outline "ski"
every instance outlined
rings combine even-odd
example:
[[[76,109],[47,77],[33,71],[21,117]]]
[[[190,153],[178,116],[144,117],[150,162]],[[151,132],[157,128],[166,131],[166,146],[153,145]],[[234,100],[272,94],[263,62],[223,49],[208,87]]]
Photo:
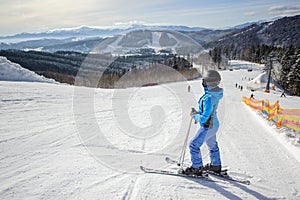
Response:
[[[179,165],[181,164],[176,161],[168,157],[166,157],[165,160],[167,163],[172,164],[176,164],[177,166],[181,166]],[[227,174],[225,173],[229,170],[227,169],[222,169],[221,173],[223,174]],[[184,166],[189,166],[189,164],[187,163],[183,163]]]
[[[215,176],[220,177],[227,180],[236,182],[248,185],[250,185],[250,180],[245,179],[238,177],[233,177],[227,174],[227,172],[223,173],[224,172],[218,173],[211,171],[204,171],[211,175]]]
[[[227,180],[236,182],[248,185],[250,185],[250,181],[249,180],[238,177],[233,177],[227,174],[228,169],[225,169],[220,172],[222,173],[217,173],[210,171],[204,171],[207,173],[214,176],[220,177]],[[167,163],[173,164],[177,164],[179,166],[181,165],[175,160],[171,158],[167,157],[165,159]]]
[[[201,176],[193,175],[189,175],[174,171],[169,170],[165,170],[157,169],[147,168],[143,166],[140,166],[140,168],[143,172],[148,173],[158,174],[165,175],[174,176],[183,177],[199,179],[201,180],[213,182],[220,182],[216,180],[212,180],[208,175],[209,174],[205,174]]]

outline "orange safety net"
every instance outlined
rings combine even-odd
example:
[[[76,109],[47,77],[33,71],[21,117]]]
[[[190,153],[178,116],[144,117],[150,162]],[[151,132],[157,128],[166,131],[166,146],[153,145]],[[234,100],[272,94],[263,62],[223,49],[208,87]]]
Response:
[[[259,111],[262,111],[262,105],[263,101],[261,100],[257,100],[245,97],[243,97],[243,102],[252,108]]]
[[[300,132],[300,109],[285,109],[280,107],[279,105],[279,101],[277,101],[273,104],[270,104],[268,100],[257,100],[245,97],[243,97],[243,102],[250,107],[255,110],[259,111],[267,116],[269,120],[272,120],[276,122],[276,126],[279,127],[285,126],[297,131]]]
[[[278,119],[279,119],[276,124],[277,127],[286,126],[295,130],[299,132],[300,132],[300,109],[286,109],[279,107],[277,114]]]

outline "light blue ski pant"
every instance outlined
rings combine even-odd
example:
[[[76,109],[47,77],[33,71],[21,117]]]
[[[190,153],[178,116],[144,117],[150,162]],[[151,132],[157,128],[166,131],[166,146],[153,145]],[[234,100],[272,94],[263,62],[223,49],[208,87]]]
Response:
[[[189,145],[190,150],[192,165],[193,168],[197,168],[203,166],[202,158],[200,148],[203,144],[205,141],[207,145],[209,150],[211,163],[209,164],[216,166],[221,165],[220,154],[218,144],[216,140],[216,134],[218,130],[218,128],[213,128],[209,129],[204,127],[201,127],[197,132],[195,136],[191,141],[190,146]]]

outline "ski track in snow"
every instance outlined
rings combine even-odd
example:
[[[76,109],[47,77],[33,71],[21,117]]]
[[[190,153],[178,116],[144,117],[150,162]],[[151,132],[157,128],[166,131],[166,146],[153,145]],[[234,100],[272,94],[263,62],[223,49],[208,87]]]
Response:
[[[235,82],[246,86],[247,82],[240,80],[242,76],[255,77],[261,72],[255,71],[250,73],[243,69],[221,72],[223,80],[224,98],[220,104],[218,113],[221,124],[218,134],[218,138],[223,164],[232,171],[232,175],[243,176],[251,181],[251,185],[245,185],[212,177],[220,182],[211,182],[194,179],[153,174],[133,173],[117,170],[96,160],[86,148],[78,131],[73,108],[73,96],[75,87],[64,85],[41,83],[13,82],[0,82],[0,173],[0,199],[7,199],[136,199],[300,199],[300,180],[299,147],[290,142],[288,137],[270,125],[261,117],[242,103],[242,95],[250,96],[251,92],[246,90],[242,91],[235,88]],[[164,163],[165,155],[177,159],[179,155],[188,125],[188,119],[181,119],[181,112],[186,113],[190,111],[182,111],[177,99],[172,96],[165,87],[155,86],[135,90],[128,100],[129,105],[124,112],[114,113],[114,109],[123,110],[111,105],[114,90],[107,90],[99,89],[95,90],[95,113],[79,113],[89,127],[89,122],[94,114],[99,125],[110,143],[105,147],[142,155],[148,152],[154,152],[155,156],[151,162],[142,164],[161,166],[166,169],[176,169],[176,166]],[[113,120],[129,117],[136,127],[142,127],[154,126],[151,121],[154,117],[159,118],[160,116],[151,116],[151,108],[157,104],[165,109],[164,127],[155,138],[139,140],[133,138],[129,135],[123,135]],[[278,99],[284,107],[300,107],[298,97],[279,98],[280,93],[265,94],[256,90],[255,95],[257,99],[268,99],[273,102]],[[202,95],[201,80],[189,81],[192,87],[192,94],[198,98]],[[173,83],[165,85],[169,87],[183,88],[179,96],[190,98],[185,83]],[[132,164],[131,157],[114,161],[126,165]],[[171,144],[165,152],[155,153],[164,143]],[[208,162],[207,147],[202,148],[204,162]],[[198,125],[192,124],[190,138],[197,132]],[[198,107],[196,98],[187,108]],[[120,95],[125,98],[127,90],[121,90]],[[185,162],[189,163],[189,154],[187,150]],[[84,101],[86,97],[83,95],[79,97]],[[183,120],[182,128],[178,123]],[[180,129],[180,135],[175,134]],[[135,163],[137,168],[141,163]],[[82,90],[91,90],[89,87]],[[91,135],[91,139],[97,135]]]

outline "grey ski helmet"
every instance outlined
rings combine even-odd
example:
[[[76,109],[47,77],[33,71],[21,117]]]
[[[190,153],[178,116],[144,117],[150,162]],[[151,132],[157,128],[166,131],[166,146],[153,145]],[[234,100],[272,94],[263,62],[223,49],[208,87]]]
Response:
[[[214,70],[209,70],[205,72],[202,78],[205,83],[207,87],[214,86],[220,85],[219,84],[221,80],[221,77],[218,71]]]

